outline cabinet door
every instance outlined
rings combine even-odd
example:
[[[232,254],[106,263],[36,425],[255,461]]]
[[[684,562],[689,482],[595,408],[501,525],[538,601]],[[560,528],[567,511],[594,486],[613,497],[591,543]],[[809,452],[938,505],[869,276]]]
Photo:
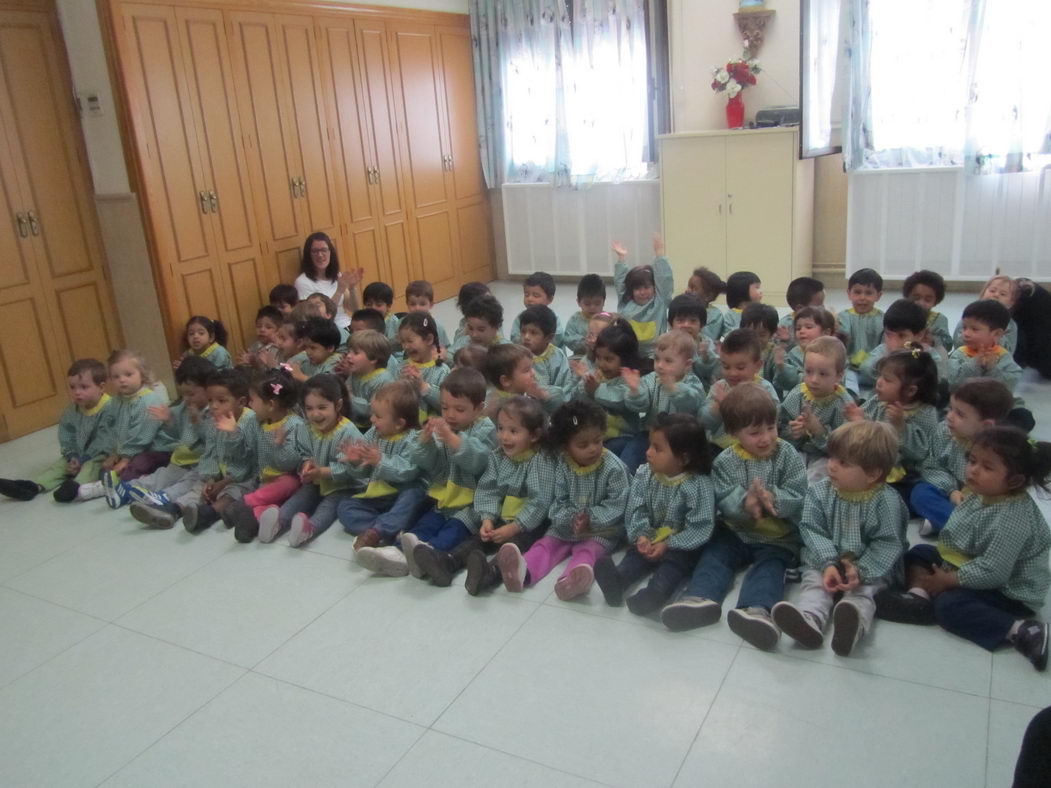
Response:
[[[740,136],[731,135],[726,138],[726,186],[728,205],[727,228],[727,271],[748,270],[757,272],[763,280],[763,290],[773,296],[783,296],[792,275],[792,253],[793,171],[795,160],[792,134],[744,134]]]
[[[191,108],[198,133],[203,178],[217,198],[209,201],[210,219],[214,236],[214,248],[222,289],[229,295],[219,306],[218,316],[226,323],[231,335],[231,347],[244,348],[255,339],[254,324],[256,311],[277,279],[276,269],[264,265],[255,225],[253,203],[241,133],[222,13],[218,10],[178,8],[176,12],[180,30]]]
[[[677,283],[684,285],[693,269],[702,264],[725,279],[727,275],[726,250],[726,184],[725,145],[722,136],[664,139],[661,150],[661,168],[662,208],[668,258],[672,265]]]
[[[460,275],[463,280],[488,281],[493,278],[494,253],[488,195],[485,185],[478,145],[473,62],[469,32],[465,29],[439,27],[438,32],[443,70],[444,108],[449,132],[448,149],[450,155],[460,252]]]
[[[397,96],[396,108],[402,120],[401,150],[406,163],[407,189],[418,258],[424,275],[434,286],[436,299],[447,297],[459,282],[459,245],[454,202],[454,181],[447,165],[447,128],[444,121],[444,100],[438,39],[434,28],[400,24],[393,29],[391,37],[393,52],[392,64]]]

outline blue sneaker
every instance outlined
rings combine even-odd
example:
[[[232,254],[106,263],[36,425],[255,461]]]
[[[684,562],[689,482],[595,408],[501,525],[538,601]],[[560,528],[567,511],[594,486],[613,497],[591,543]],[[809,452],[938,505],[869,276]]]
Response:
[[[120,480],[119,475],[114,471],[103,472],[102,483],[107,503],[111,509],[117,509],[130,502],[130,495],[128,491],[128,485]]]
[[[158,507],[162,507],[171,502],[169,498],[163,491],[154,491],[139,484],[135,483],[125,484],[131,502],[143,503],[148,506]]]

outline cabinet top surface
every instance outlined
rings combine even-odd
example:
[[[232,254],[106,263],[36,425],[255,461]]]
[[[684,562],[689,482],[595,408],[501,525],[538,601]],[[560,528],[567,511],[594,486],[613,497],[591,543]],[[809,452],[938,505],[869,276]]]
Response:
[[[781,134],[797,134],[799,129],[793,126],[776,127],[749,129],[724,129],[701,131],[680,132],[662,135],[658,135],[657,140],[664,141],[706,137]]]

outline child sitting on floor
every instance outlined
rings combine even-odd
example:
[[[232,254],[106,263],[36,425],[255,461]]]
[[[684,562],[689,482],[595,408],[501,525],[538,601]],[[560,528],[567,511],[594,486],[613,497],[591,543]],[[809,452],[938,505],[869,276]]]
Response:
[[[795,322],[798,312],[802,309],[809,307],[824,307],[825,295],[824,286],[821,281],[811,277],[804,277],[794,278],[789,284],[786,291],[786,301],[792,311],[780,319],[777,331],[777,337],[786,350],[790,350],[796,343],[795,334]]]
[[[762,284],[758,275],[750,271],[738,271],[729,276],[726,285],[726,298],[729,309],[723,316],[723,336],[725,337],[729,332],[741,327],[741,318],[745,307],[750,303],[762,301]]]
[[[556,291],[556,283],[553,276],[545,272],[538,271],[526,278],[523,283],[523,304],[526,310],[538,306],[550,307]],[[522,338],[520,321],[524,311],[514,319],[509,335],[511,343],[522,344]],[[553,341],[557,347],[561,347],[563,343],[563,330],[560,318],[555,315],[556,325],[553,334]]]
[[[337,372],[349,375],[347,381],[351,419],[360,430],[370,429],[371,402],[376,392],[395,378],[387,368],[391,357],[391,345],[387,338],[375,331],[366,330],[353,333],[348,343],[347,353],[337,367]]]
[[[726,332],[723,325],[724,313],[722,309],[714,303],[718,297],[726,291],[726,283],[716,274],[704,266],[694,269],[687,283],[686,294],[691,295],[703,304],[706,311],[706,322],[702,329],[705,335],[713,342],[718,341]]]
[[[720,345],[719,354],[723,377],[714,383],[710,389],[700,417],[710,441],[722,449],[728,446],[734,441],[724,428],[720,407],[722,401],[730,390],[744,383],[757,383],[768,393],[776,410],[779,398],[773,386],[759,375],[762,365],[760,340],[751,329],[735,329],[726,336]]]
[[[863,268],[853,273],[848,280],[848,296],[852,304],[850,308],[839,313],[838,318],[839,329],[843,333],[848,355],[848,361],[852,369],[857,370],[871,351],[880,344],[883,333],[882,311],[874,306],[882,296],[883,286],[883,279],[877,272],[869,268]]]
[[[1017,280],[1007,276],[997,274],[988,280],[978,297],[978,300],[994,299],[1000,302],[1009,312],[1013,313],[1020,294],[1020,287]],[[1008,352],[1013,354],[1018,342],[1018,326],[1012,318],[999,342]],[[963,324],[962,318],[953,331],[953,345],[958,348],[963,342],[962,338]]]
[[[625,261],[629,250],[622,244],[615,241],[612,248],[617,257],[614,269],[614,281],[618,296],[618,313],[629,322],[638,342],[640,356],[650,357],[656,338],[667,330],[666,318],[668,306],[674,291],[674,275],[664,253],[664,244],[659,235],[655,235],[653,241],[655,259],[651,265],[642,265],[629,269]]]
[[[600,276],[596,274],[585,274],[578,283],[577,296],[578,311],[572,315],[566,325],[564,335],[564,346],[573,356],[581,356],[587,353],[586,341],[589,323],[595,316],[604,311],[606,296],[606,288]]]
[[[905,279],[902,290],[903,296],[919,305],[924,310],[926,317],[925,327],[932,344],[938,344],[947,351],[953,350],[953,338],[949,331],[947,317],[942,313],[935,311],[934,307],[943,301],[946,293],[945,281],[941,275],[933,271],[922,270],[913,273]]]
[[[776,389],[786,394],[794,389],[803,379],[805,351],[810,342],[822,336],[833,336],[835,332],[835,315],[822,307],[803,307],[795,313],[794,324],[794,341],[790,349],[786,351],[783,346],[775,347],[774,354],[776,371],[774,383]]]

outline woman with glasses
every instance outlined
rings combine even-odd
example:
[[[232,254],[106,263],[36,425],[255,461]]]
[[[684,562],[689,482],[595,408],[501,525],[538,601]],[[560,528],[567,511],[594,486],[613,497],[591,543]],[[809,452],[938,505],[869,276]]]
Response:
[[[350,323],[350,315],[357,307],[356,286],[360,280],[360,271],[341,272],[337,251],[330,237],[322,232],[315,232],[308,236],[304,244],[301,265],[301,272],[294,283],[300,300],[304,300],[314,293],[320,293],[332,299],[337,307],[335,322],[340,328],[347,328]]]

